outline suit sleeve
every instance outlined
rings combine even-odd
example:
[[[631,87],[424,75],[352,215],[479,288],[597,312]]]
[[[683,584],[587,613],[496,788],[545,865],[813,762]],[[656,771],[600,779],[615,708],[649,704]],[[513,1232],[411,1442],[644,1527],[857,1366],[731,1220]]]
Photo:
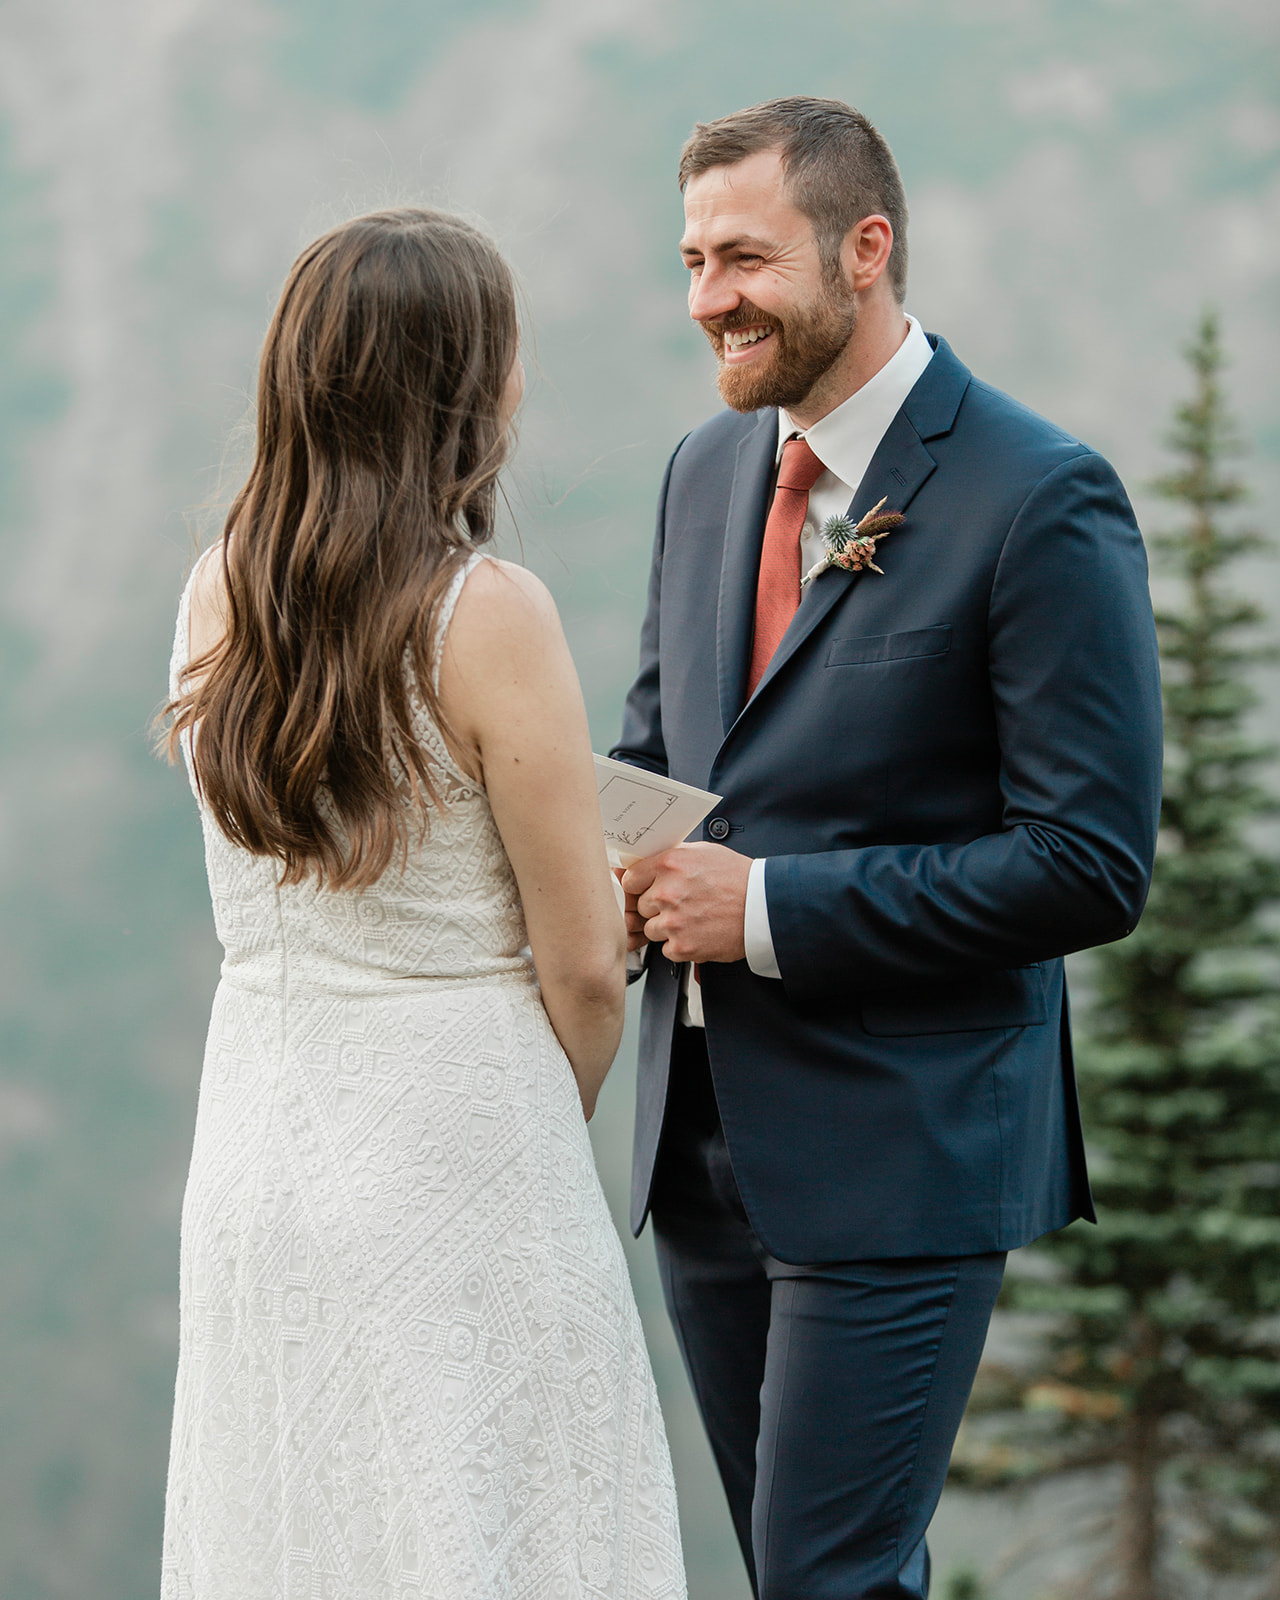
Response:
[[[659,498],[655,538],[648,588],[646,613],[641,632],[639,668],[625,703],[621,736],[609,754],[615,759],[633,764],[664,776],[669,774],[662,727],[659,654],[661,628],[660,613],[667,500],[678,447],[668,463]]]
[[[1064,463],[1034,486],[1009,529],[993,581],[988,611],[989,676],[1001,757],[1001,831],[960,843],[874,846],[845,851],[769,858],[765,886],[774,945],[788,998],[803,1003],[836,993],[959,979],[995,968],[1018,967],[1124,937],[1137,925],[1149,884],[1160,806],[1161,710],[1156,642],[1142,541],[1123,489],[1108,463],[1089,453]]]

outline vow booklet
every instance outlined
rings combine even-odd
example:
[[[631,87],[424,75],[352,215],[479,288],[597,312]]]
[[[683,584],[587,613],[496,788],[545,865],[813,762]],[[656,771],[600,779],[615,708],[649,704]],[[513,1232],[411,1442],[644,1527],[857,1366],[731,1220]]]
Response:
[[[699,825],[722,797],[718,795],[597,754],[594,759],[604,833],[611,863],[623,867],[680,843]]]

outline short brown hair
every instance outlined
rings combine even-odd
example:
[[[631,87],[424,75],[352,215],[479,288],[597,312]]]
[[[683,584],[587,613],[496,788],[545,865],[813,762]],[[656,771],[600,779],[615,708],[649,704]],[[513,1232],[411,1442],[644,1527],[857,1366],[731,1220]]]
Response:
[[[891,223],[894,243],[886,270],[899,303],[905,299],[907,276],[907,207],[900,173],[887,142],[867,118],[845,103],[833,99],[789,97],[769,101],[696,126],[681,151],[679,181],[682,192],[690,179],[714,167],[732,165],[764,150],[778,149],[791,200],[813,225],[824,269],[832,278],[840,272],[840,250],[846,234],[862,217],[881,214]]]

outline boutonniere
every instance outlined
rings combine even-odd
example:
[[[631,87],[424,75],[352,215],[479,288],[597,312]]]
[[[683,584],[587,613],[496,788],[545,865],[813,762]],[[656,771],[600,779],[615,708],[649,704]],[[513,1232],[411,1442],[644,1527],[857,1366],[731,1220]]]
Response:
[[[894,512],[882,513],[887,495],[855,524],[846,516],[834,516],[828,519],[821,530],[827,551],[802,579],[802,589],[831,566],[838,566],[847,571],[858,572],[866,568],[883,576],[882,570],[873,559],[877,551],[877,541],[887,536],[905,520],[902,513]]]

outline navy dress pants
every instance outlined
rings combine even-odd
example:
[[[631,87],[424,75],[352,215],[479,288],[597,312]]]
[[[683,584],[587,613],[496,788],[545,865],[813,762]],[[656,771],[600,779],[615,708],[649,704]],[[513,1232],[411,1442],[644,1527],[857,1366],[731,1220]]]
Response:
[[[1005,1253],[795,1265],[774,1259],[754,1235],[738,1192],[723,1136],[701,1030],[680,1027],[653,1196],[656,1247],[667,1306],[728,1498],[733,1520],[757,1600],[903,1600],[928,1594],[930,1564],[924,1536],[938,1500],[1003,1273]]]

